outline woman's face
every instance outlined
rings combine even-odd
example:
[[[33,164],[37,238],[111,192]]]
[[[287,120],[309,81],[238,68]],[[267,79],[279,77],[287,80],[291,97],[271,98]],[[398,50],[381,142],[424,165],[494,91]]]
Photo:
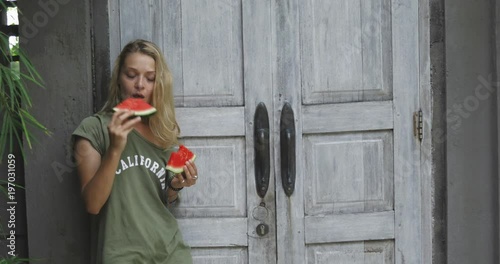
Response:
[[[126,57],[119,76],[119,82],[122,95],[124,99],[132,97],[137,98],[142,98],[145,102],[151,103],[151,99],[152,93],[155,87],[155,62],[153,58],[140,52],[136,52],[130,54]]]

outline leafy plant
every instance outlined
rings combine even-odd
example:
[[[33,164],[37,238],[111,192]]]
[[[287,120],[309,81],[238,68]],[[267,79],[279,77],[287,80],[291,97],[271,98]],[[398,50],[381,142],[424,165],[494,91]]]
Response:
[[[25,71],[21,71],[9,65],[0,64],[0,113],[2,113],[3,122],[0,131],[0,157],[2,157],[7,147],[10,152],[12,152],[16,140],[19,145],[22,145],[24,136],[24,143],[31,149],[33,144],[31,143],[36,140],[32,132],[33,129],[38,129],[44,132],[45,134],[50,135],[50,131],[43,125],[28,111],[33,106],[27,90],[27,82],[33,83],[39,87],[44,88],[43,81],[25,52],[21,49],[17,47],[16,51],[19,57],[19,62]],[[9,38],[5,33],[0,33],[0,60],[5,61],[11,61],[13,56],[9,46]],[[25,154],[21,147],[23,159]]]

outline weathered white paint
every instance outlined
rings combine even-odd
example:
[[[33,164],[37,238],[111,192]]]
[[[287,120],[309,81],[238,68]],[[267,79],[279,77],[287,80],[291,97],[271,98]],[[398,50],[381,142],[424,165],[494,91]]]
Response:
[[[232,247],[230,248],[201,248],[196,250],[192,252],[194,263],[222,264],[236,264],[234,263],[243,264],[248,264],[248,251],[243,247]]]
[[[203,217],[246,217],[246,212],[245,203],[246,199],[245,188],[246,181],[244,164],[245,160],[244,151],[244,142],[242,138],[238,137],[223,138],[213,137],[208,138],[190,138],[183,140],[183,143],[197,155],[196,163],[199,173],[199,177],[196,185],[182,191],[181,196],[181,201],[178,206],[171,208],[178,218]],[[209,225],[203,228],[211,228]]]
[[[272,49],[273,45],[272,16],[272,1],[243,1],[243,10],[244,68],[246,143],[246,165],[247,185],[248,235],[249,250],[248,255],[249,263],[253,264],[266,263],[272,264],[276,262],[276,227],[275,182],[276,173],[274,169],[276,164],[273,158],[276,154],[273,147],[279,142],[275,131],[276,125],[273,119],[274,103],[273,96],[276,92],[273,88],[273,58]],[[254,157],[255,153],[254,134],[254,118],[256,106],[261,102],[265,104],[268,111],[270,126],[269,134],[270,156],[270,177],[268,190],[264,198],[260,198],[256,192]],[[265,236],[261,237],[256,234],[256,227],[262,223],[269,225],[269,233]]]
[[[309,104],[377,100],[388,100],[392,98],[391,25],[390,0],[362,1],[328,0],[316,1],[301,1],[300,16],[302,87],[304,104]]]
[[[222,220],[211,218],[193,218],[189,219],[181,219],[178,221],[179,225],[182,230],[188,230],[188,232],[183,232],[183,237],[186,243],[193,247],[233,247],[237,246],[244,247],[248,246],[246,231],[247,227],[247,220],[244,218],[222,219]]]
[[[358,214],[342,214],[326,216],[309,216],[305,217],[306,234],[305,238],[307,244],[343,242],[352,241],[358,241],[377,240],[394,239],[394,211],[386,211],[384,212]]]
[[[186,106],[211,105],[243,105],[242,54],[243,42],[242,37],[241,2],[235,0],[231,1],[219,0],[202,0],[200,1],[182,1],[181,17],[182,21],[182,28],[183,86],[176,88],[175,94],[182,97]]]
[[[419,23],[418,16],[418,1],[392,0],[392,30],[393,36],[392,40],[393,60],[394,118],[394,153],[395,161],[394,165],[395,183],[395,223],[396,227],[395,250],[395,263],[399,264],[408,263],[422,263],[422,199],[420,169],[420,144],[413,136],[413,113],[419,109],[419,50],[418,27]]]
[[[285,172],[280,169],[281,159],[280,144],[275,144],[274,150],[276,154],[274,158],[275,162],[276,181],[277,251],[277,261],[281,264],[303,264],[306,253],[304,234],[304,201],[303,188],[305,172],[302,162],[305,155],[301,149],[302,143],[302,119],[300,115],[302,111],[300,81],[300,44],[299,40],[300,26],[298,18],[302,1],[292,0],[288,1],[273,1],[272,6],[274,43],[273,48],[273,55],[276,59],[273,79],[275,107],[273,111],[276,140],[280,140],[279,122],[283,105],[287,102],[291,105],[295,115],[296,150],[296,174],[295,191],[290,197],[286,196],[282,186],[281,174]]]
[[[381,211],[392,211],[394,207],[393,139],[391,131],[379,131],[373,132],[305,135],[303,150],[308,154],[305,158],[304,162],[306,174],[304,174],[304,193],[305,215],[314,215],[356,213],[365,213]]]
[[[298,189],[290,199],[277,191],[278,241],[278,260],[283,259],[283,263],[304,263],[303,255],[282,253],[289,247],[301,248],[294,231],[303,232],[295,225],[304,224],[305,247],[310,257],[310,250],[314,247],[314,258],[308,259],[306,263],[337,261],[344,263],[406,263],[422,263],[421,253],[421,183],[419,179],[419,143],[413,138],[412,113],[418,109],[419,83],[418,30],[418,8],[416,4],[382,1],[370,3],[331,1],[293,1],[279,6],[276,25],[278,34],[277,47],[277,86],[284,100],[290,101],[296,111],[304,115],[297,118],[303,141],[303,149],[298,154]],[[360,250],[368,240],[384,241],[396,257],[383,257],[378,260],[365,258],[366,249]],[[358,241],[359,254],[353,254],[353,248],[336,246],[352,240]],[[301,64],[296,63],[297,45],[301,51]],[[336,17],[346,17],[340,22],[329,22]],[[297,23],[304,23],[300,32],[296,31]],[[369,32],[363,32],[368,26],[376,29]],[[334,36],[339,32],[343,32],[343,39]],[[336,11],[337,16],[327,16]],[[297,89],[299,81],[303,89]],[[300,213],[303,204],[306,211]],[[352,32],[361,32],[359,37]],[[362,44],[377,42],[366,46]],[[322,247],[315,246],[318,241]]]
[[[225,136],[245,136],[245,111],[244,107],[203,107],[205,108],[197,107],[195,108],[179,107],[176,110],[176,117],[178,120],[179,125],[181,129],[181,137],[192,137]]]
[[[351,242],[335,244],[314,244],[307,248],[306,263],[338,263],[361,264],[369,263],[370,264],[383,264],[394,263],[394,244],[390,241],[368,241],[364,242]]]
[[[420,107],[423,112],[423,121],[424,125],[423,132],[424,136],[421,144],[420,157],[420,175],[422,182],[421,186],[422,190],[421,202],[422,206],[421,214],[422,224],[422,238],[420,243],[422,248],[422,258],[421,263],[433,263],[433,254],[434,246],[439,244],[433,240],[434,233],[433,222],[434,222],[433,213],[435,203],[442,203],[434,194],[435,185],[434,180],[435,177],[443,177],[443,175],[439,175],[433,171],[436,165],[433,162],[433,145],[442,144],[439,138],[433,138],[433,131],[432,118],[436,112],[433,108],[433,100],[431,92],[430,47],[430,5],[429,0],[421,0],[418,7],[419,29],[419,65],[419,91]],[[437,254],[441,254],[438,247]]]
[[[392,101],[382,101],[380,102],[365,102],[355,103],[333,104],[327,104],[304,106],[302,111],[303,127],[304,133],[314,133],[354,131],[393,129],[393,106]]]

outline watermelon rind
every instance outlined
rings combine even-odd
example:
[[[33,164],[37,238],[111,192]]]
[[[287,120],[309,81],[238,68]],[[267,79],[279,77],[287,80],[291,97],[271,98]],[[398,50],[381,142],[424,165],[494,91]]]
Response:
[[[128,98],[113,108],[114,111],[125,110],[130,110],[134,111],[133,115],[138,116],[148,116],[153,114],[158,110],[152,106],[145,102],[141,99],[133,98]],[[149,106],[149,108],[143,110],[139,110],[131,108],[130,105],[134,105],[136,104],[139,103],[143,106]]]
[[[149,116],[153,114],[158,110],[154,109],[149,109],[151,110],[138,111],[134,111],[133,115],[136,116]],[[112,109],[115,111],[121,110],[119,109],[121,108],[116,108],[116,107]]]

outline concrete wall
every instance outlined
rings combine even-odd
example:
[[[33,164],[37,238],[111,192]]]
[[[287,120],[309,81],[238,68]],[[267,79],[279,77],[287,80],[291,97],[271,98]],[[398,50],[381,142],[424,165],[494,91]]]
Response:
[[[433,236],[432,241],[433,247],[432,262],[438,264],[443,264],[447,263],[446,256],[446,159],[446,117],[445,113],[446,105],[446,68],[445,45],[445,10],[444,4],[445,0],[429,0],[430,10],[429,46],[430,54],[430,72],[432,100],[432,140],[431,144],[433,189],[432,202],[433,200],[432,209]]]
[[[93,106],[92,97],[92,54],[90,5],[89,1],[71,0],[20,0],[19,5],[24,16],[20,21],[20,32],[23,37],[21,46],[28,50],[33,62],[45,80],[46,86],[45,90],[32,86],[31,93],[34,105],[33,110],[35,116],[54,133],[51,138],[39,134],[40,142],[28,156],[28,163],[25,168],[26,176],[29,252],[31,258],[42,259],[37,263],[64,264],[89,263],[89,242],[88,217],[84,209],[80,194],[78,179],[71,157],[70,134],[83,118],[91,114]]]
[[[482,263],[480,264],[498,263],[498,207],[497,126],[496,89],[491,86],[495,70],[494,27],[494,15],[495,5],[493,0],[445,0],[445,20],[446,66],[447,76],[446,80],[447,154],[447,253],[448,263],[459,264]]]

